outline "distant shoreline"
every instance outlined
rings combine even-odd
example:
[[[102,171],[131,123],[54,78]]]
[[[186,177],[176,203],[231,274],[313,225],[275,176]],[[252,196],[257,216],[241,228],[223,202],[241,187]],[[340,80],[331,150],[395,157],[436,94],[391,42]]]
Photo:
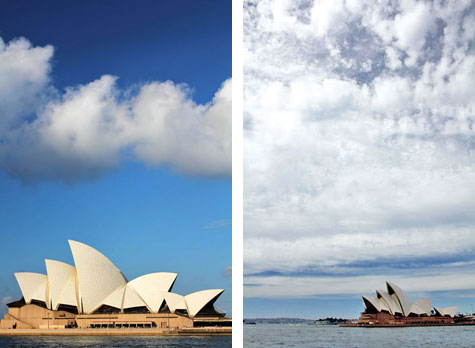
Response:
[[[281,318],[244,318],[244,324],[248,323],[267,324],[312,324],[319,321],[323,321],[330,320],[346,322],[349,319],[335,318],[324,318],[314,319],[294,318],[283,317]]]
[[[244,322],[248,322],[267,323],[302,323],[312,322],[316,321],[313,319],[293,318],[244,318]]]

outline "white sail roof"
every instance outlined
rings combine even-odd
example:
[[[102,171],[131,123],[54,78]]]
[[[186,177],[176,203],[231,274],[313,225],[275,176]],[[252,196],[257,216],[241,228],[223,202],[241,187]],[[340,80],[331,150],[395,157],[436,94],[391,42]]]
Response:
[[[431,312],[432,302],[430,298],[427,298],[423,299],[419,299],[415,301],[411,304],[411,313],[412,311],[413,306],[415,306],[421,310],[421,313],[417,313],[413,312],[414,314],[418,314],[420,315],[425,314],[429,316],[431,315]]]
[[[450,306],[452,307],[447,307],[443,308],[443,310],[446,316],[447,315],[451,317],[454,317],[456,315],[458,307],[456,306]]]
[[[458,307],[456,306],[454,306],[443,308],[438,307],[434,306],[434,309],[438,315],[444,316],[448,316],[453,317],[456,315]]]
[[[369,296],[363,296],[364,303],[366,308],[369,309],[368,307],[370,306],[372,307],[379,312],[381,311],[381,304],[378,298],[373,297]]]
[[[193,318],[199,311],[209,303],[216,300],[220,296],[224,290],[222,289],[212,289],[206,290],[196,292],[185,296],[185,301],[187,305],[188,311],[188,315]]]
[[[127,285],[125,288],[125,291],[123,303],[123,309],[125,309],[137,307],[141,307],[146,306],[146,304],[140,297],[133,288]]]
[[[382,310],[387,310],[390,314],[394,314],[393,303],[393,301],[391,297],[386,291],[382,290],[376,290],[377,296],[381,303],[384,304],[384,309],[382,306]]]
[[[418,306],[414,303],[412,303],[408,315],[413,314],[417,315],[421,315],[426,314],[425,311]]]
[[[63,262],[52,260],[45,260],[48,277],[51,303],[51,309],[56,310],[60,304],[68,305],[78,307],[78,303],[76,293],[76,268]]]
[[[398,313],[402,315],[403,315],[403,311],[402,309],[399,301],[396,294],[392,294],[391,297],[391,302],[392,300],[394,314]]]
[[[187,310],[187,308],[184,296],[175,293],[169,292],[162,292],[162,293],[171,313],[175,313],[176,310]]]
[[[177,275],[176,273],[158,272],[141,276],[131,281],[127,285],[128,287],[132,287],[140,297],[146,304],[150,311],[155,313],[158,312],[164,300],[163,292],[168,292],[171,288],[176,279]]]
[[[56,310],[62,305],[76,306],[79,313],[93,314],[102,304],[122,310],[137,307],[146,307],[150,312],[155,313],[159,312],[165,300],[171,312],[178,310],[186,310],[190,317],[194,317],[205,307],[210,308],[224,290],[220,289],[215,289],[200,291],[184,296],[172,293],[170,291],[177,277],[177,273],[160,272],[143,275],[129,282],[116,266],[99,251],[83,243],[69,240],[76,268],[63,262],[52,260],[45,260],[48,276],[43,274],[23,272],[15,274],[26,302],[30,304],[32,300],[43,301],[47,307]]]
[[[380,306],[380,311],[385,311],[389,313],[390,313],[390,310],[388,306],[384,300],[385,299],[378,298]]]
[[[31,303],[32,300],[44,301],[46,305],[49,309],[48,278],[46,275],[37,273],[27,272],[18,272],[14,273],[21,290],[26,303]]]
[[[388,291],[380,290],[376,290],[377,298],[363,295],[364,304],[366,309],[374,309],[380,312],[388,309],[390,314],[400,314],[404,316],[414,315],[421,316],[428,315],[426,316],[431,316],[432,299],[428,298],[419,299],[413,302],[410,301],[409,297],[405,294],[403,290],[393,283],[389,282],[386,282]],[[454,317],[457,311],[457,306],[444,308],[434,307],[434,308],[438,315]]]
[[[102,304],[110,306],[115,308],[122,309],[123,307],[123,301],[125,289],[126,285],[123,285],[120,287],[106,298],[103,302]]]
[[[404,291],[394,284],[386,281],[388,292],[391,295],[395,295],[397,296],[393,297],[397,301],[399,306],[397,306],[401,309],[401,313],[406,316],[409,314],[410,310],[411,302],[407,295],[406,295]]]
[[[125,278],[120,271],[110,260],[97,250],[85,244],[75,241],[69,241],[76,267],[82,306],[82,312],[89,314],[102,305],[104,300],[127,282]]]

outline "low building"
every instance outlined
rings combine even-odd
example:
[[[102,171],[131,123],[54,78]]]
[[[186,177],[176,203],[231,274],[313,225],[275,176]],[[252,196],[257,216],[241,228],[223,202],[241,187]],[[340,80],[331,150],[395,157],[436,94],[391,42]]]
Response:
[[[48,329],[71,328],[158,328],[172,330],[196,327],[214,327],[231,326],[231,318],[226,318],[224,313],[215,308],[214,303],[225,290],[221,289],[204,290],[183,296],[171,291],[177,277],[176,273],[162,272],[147,274],[129,281],[111,261],[97,250],[85,244],[69,240],[75,266],[53,260],[45,260],[47,274],[24,272],[14,273],[23,296],[20,300],[8,304],[9,310],[0,322],[0,329]]]
[[[425,326],[452,325],[456,324],[454,318],[457,312],[457,307],[455,306],[445,308],[433,307],[435,311],[432,311],[432,301],[428,298],[416,300],[412,302],[402,289],[390,282],[386,282],[387,291],[381,290],[376,290],[376,297],[368,296],[362,296],[365,310],[357,322],[344,324],[340,326],[370,326],[374,327],[381,326]]]

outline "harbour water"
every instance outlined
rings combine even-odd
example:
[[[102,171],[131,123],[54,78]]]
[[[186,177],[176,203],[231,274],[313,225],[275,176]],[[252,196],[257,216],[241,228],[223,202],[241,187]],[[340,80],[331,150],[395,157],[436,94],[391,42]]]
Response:
[[[303,324],[293,325],[277,324],[244,325],[244,347],[248,348],[261,347],[286,347],[339,348],[399,348],[414,347],[423,348],[444,347],[471,348],[475,347],[475,326],[429,327],[395,328],[341,328],[337,326],[318,326]]]
[[[209,348],[227,348],[232,346],[232,340],[231,336],[189,336],[183,337],[145,336],[126,336],[128,337],[112,336],[0,336],[0,347],[19,348],[31,348],[52,347],[59,348],[63,347],[67,348],[100,347],[108,348],[117,347],[127,347],[184,348],[198,347]]]

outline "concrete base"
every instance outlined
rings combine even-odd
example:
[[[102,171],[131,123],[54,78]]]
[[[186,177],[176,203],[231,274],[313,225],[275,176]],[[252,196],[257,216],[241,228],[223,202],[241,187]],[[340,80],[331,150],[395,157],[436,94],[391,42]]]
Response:
[[[165,335],[188,334],[231,334],[231,319],[220,317],[199,317],[191,318],[185,315],[166,312],[152,313],[118,313],[74,314],[63,311],[55,311],[33,304],[28,304],[20,307],[9,308],[9,312],[5,314],[4,319],[0,320],[0,334],[7,335]]]
[[[362,313],[362,314],[358,321],[351,323],[344,323],[340,324],[340,327],[404,327],[427,326],[446,326],[455,325],[454,319],[450,317],[436,316],[407,317],[397,316],[383,312],[378,313]]]
[[[228,336],[232,335],[232,328],[190,328],[178,330],[168,330],[157,328],[150,329],[142,328],[123,328],[121,329],[0,329],[0,336],[81,336],[180,336],[185,335],[192,336],[207,335]]]

